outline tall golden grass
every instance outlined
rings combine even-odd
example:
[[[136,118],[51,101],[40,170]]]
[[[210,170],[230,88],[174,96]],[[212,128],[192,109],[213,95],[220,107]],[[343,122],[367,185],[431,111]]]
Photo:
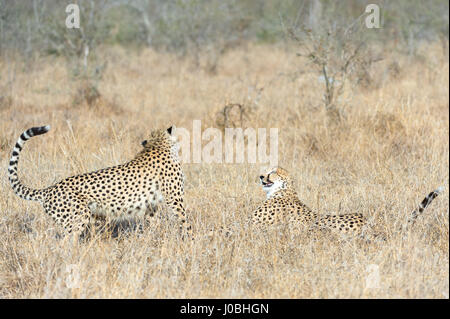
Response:
[[[0,106],[0,188],[0,298],[402,298],[448,298],[449,286],[449,168],[449,62],[437,46],[424,46],[420,60],[389,53],[373,67],[371,84],[367,87],[347,86],[340,100],[341,121],[332,118],[324,111],[322,99],[324,90],[315,71],[291,51],[270,46],[251,46],[229,52],[221,61],[216,74],[210,74],[177,57],[148,50],[133,54],[114,47],[103,52],[109,65],[98,87],[101,96],[90,105],[73,103],[79,84],[70,80],[63,59],[41,58],[25,73],[22,61],[0,61],[0,73],[15,72],[14,82]],[[240,103],[252,110],[242,123],[244,127],[279,128],[279,164],[292,173],[301,200],[318,212],[363,212],[375,227],[382,229],[388,237],[386,242],[366,242],[323,235],[294,234],[282,229],[266,232],[253,229],[249,222],[250,214],[265,197],[256,180],[262,164],[185,164],[186,188],[185,200],[196,238],[192,241],[181,241],[175,218],[155,217],[144,223],[141,231],[121,231],[116,239],[99,236],[78,244],[57,236],[56,226],[37,203],[24,201],[13,194],[7,178],[7,167],[11,150],[21,131],[33,126],[51,124],[51,131],[28,142],[21,154],[19,174],[24,184],[41,189],[68,176],[122,163],[132,158],[140,148],[140,143],[152,129],[174,125],[190,129],[194,119],[201,120],[204,128],[217,126],[217,115],[227,103]],[[441,185],[446,189],[408,231],[398,231],[408,215],[427,193]],[[207,236],[210,227],[226,224],[237,230],[231,237]],[[1,77],[0,82],[4,86],[9,77]],[[375,275],[376,283],[367,284]]]

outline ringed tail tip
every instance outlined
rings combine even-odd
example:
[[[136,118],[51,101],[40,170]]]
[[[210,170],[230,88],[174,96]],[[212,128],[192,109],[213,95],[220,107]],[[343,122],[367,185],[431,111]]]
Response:
[[[45,125],[47,126],[34,127],[30,129],[33,135],[34,136],[47,133],[50,129],[50,125]]]

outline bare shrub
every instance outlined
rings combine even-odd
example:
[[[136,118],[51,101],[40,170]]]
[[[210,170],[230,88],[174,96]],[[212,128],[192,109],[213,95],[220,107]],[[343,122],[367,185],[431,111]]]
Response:
[[[223,130],[223,129],[228,128],[234,128],[238,127],[243,128],[247,126],[246,123],[247,120],[250,120],[251,116],[254,112],[254,107],[245,104],[237,103],[229,103],[224,106],[221,110],[216,113],[216,125]]]
[[[92,106],[98,101],[101,96],[96,86],[91,83],[90,81],[86,80],[80,83],[73,98],[73,104],[76,105],[81,104],[85,102],[87,105]]]
[[[200,67],[211,73],[215,73],[221,56],[230,49],[241,43],[250,24],[250,20],[242,13],[242,6],[238,1],[202,0],[172,1],[131,0],[123,4],[136,10],[140,15],[145,36],[145,45],[157,48],[163,48],[177,53],[181,56],[191,59],[195,68]]]
[[[373,130],[376,135],[383,139],[388,137],[400,135],[405,135],[405,128],[400,119],[394,114],[389,113],[377,112],[377,113],[371,123],[373,126]]]
[[[338,104],[346,84],[350,81],[355,85],[360,84],[366,86],[370,85],[371,79],[369,71],[371,64],[382,59],[371,54],[366,35],[367,30],[363,24],[362,15],[355,19],[341,18],[329,13],[333,6],[322,7],[320,2],[315,2],[309,14],[309,19],[300,25],[295,24],[286,29],[288,36],[297,46],[298,50],[297,55],[306,58],[316,69],[320,74],[318,81],[324,83],[323,103],[329,115],[337,119],[341,118],[341,111]]]
[[[75,95],[73,100],[74,104],[78,104],[84,101],[89,105],[93,105],[101,95],[98,89],[97,84],[101,78],[107,64],[107,61],[97,56],[97,48],[106,41],[110,33],[111,25],[107,17],[107,12],[111,5],[106,1],[82,0],[77,3],[80,8],[80,28],[68,29],[65,24],[65,19],[61,19],[59,12],[64,12],[64,7],[58,3],[52,3],[54,10],[48,14],[46,10],[46,2],[41,2],[35,5],[35,15],[40,35],[46,44],[46,50],[49,54],[53,54],[63,56],[66,60],[70,75],[75,82],[77,82]]]

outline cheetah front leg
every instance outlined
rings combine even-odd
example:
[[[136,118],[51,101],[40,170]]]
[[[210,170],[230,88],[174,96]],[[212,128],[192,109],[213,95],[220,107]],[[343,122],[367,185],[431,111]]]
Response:
[[[166,204],[172,211],[172,212],[176,214],[178,218],[181,223],[180,229],[185,231],[192,240],[193,238],[192,227],[186,219],[186,213],[182,197],[173,195],[172,192],[162,192],[165,193],[164,199]]]

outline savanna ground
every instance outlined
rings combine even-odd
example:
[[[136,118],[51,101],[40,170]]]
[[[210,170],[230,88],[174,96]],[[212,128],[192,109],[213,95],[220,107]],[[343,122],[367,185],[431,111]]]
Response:
[[[194,66],[190,61],[145,49],[138,53],[127,53],[118,47],[105,50],[108,66],[98,88],[101,95],[88,103],[76,100],[79,84],[69,80],[64,61],[57,58],[40,58],[28,72],[22,72],[22,62],[0,63],[0,72],[6,74],[14,68],[15,79],[10,96],[2,98],[0,106],[0,188],[0,297],[9,298],[448,298],[449,286],[449,168],[449,63],[438,44],[421,48],[422,60],[388,53],[371,68],[372,78],[367,86],[347,86],[340,100],[340,119],[329,115],[323,107],[324,84],[318,81],[318,73],[291,51],[273,46],[250,46],[227,52],[214,75]],[[387,234],[387,242],[367,242],[334,237],[290,233],[286,228],[266,233],[251,228],[248,217],[265,196],[256,179],[265,164],[183,164],[186,180],[185,200],[196,238],[192,241],[181,241],[176,220],[155,217],[145,222],[141,231],[125,230],[113,239],[97,236],[87,242],[74,244],[57,236],[58,230],[39,204],[22,200],[12,193],[7,176],[7,167],[11,150],[21,132],[31,126],[51,124],[50,133],[31,139],[21,154],[19,176],[26,185],[38,188],[47,186],[65,177],[125,162],[138,152],[141,142],[151,130],[174,125],[192,130],[192,120],[201,120],[203,128],[222,126],[220,112],[227,103],[242,103],[248,114],[237,127],[279,128],[279,164],[292,173],[301,200],[318,212],[363,212],[375,226]],[[407,216],[427,193],[441,185],[445,187],[444,193],[437,198],[409,231],[399,231]],[[223,224],[232,225],[236,232],[229,238],[219,235],[207,236],[210,228]]]

